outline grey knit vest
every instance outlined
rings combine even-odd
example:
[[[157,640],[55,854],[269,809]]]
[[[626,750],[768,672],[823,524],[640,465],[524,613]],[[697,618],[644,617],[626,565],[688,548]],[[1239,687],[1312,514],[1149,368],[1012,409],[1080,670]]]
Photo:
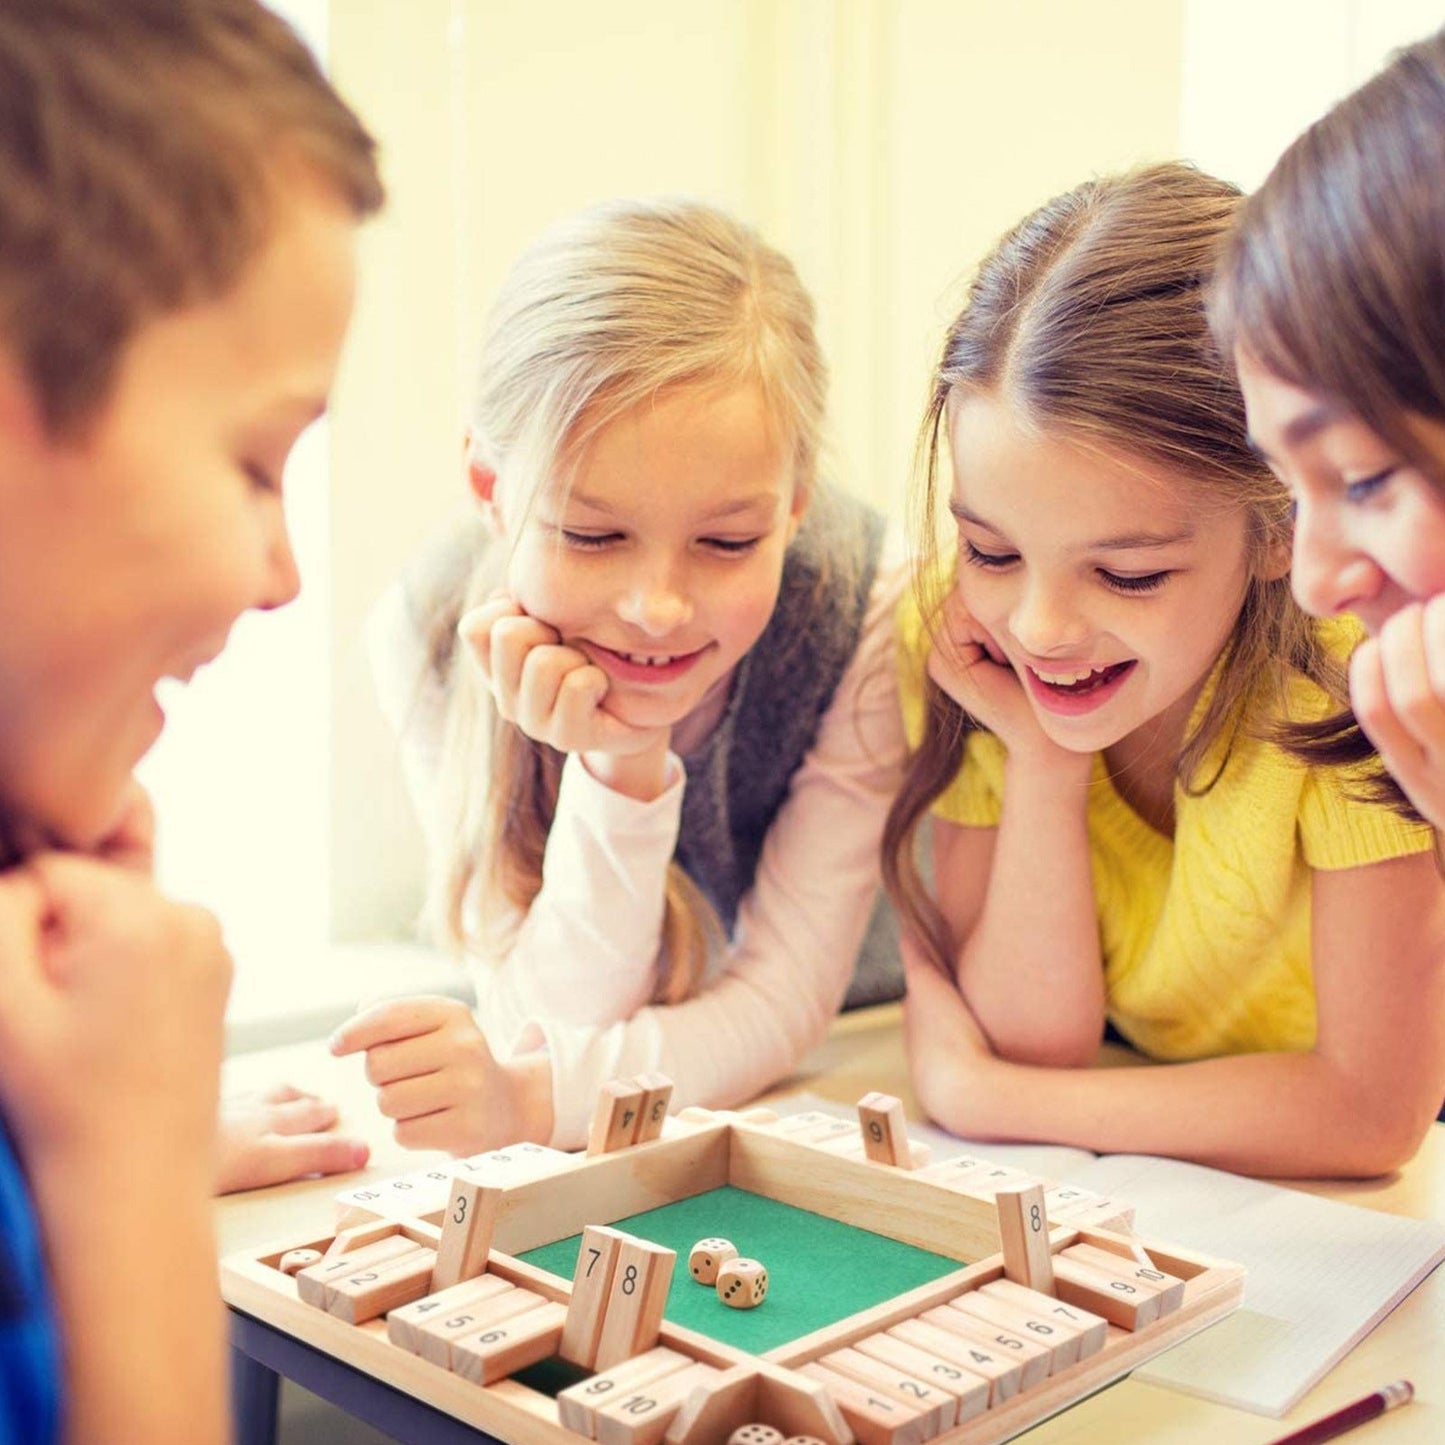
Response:
[[[762,844],[815,737],[843,673],[857,646],[862,620],[876,571],[884,524],[877,515],[850,498],[831,500],[825,522],[811,513],[786,555],[777,605],[763,634],[737,668],[725,713],[703,745],[683,759],[687,776],[676,859],[711,903],[729,936],[733,933],[739,901],[753,883]]]

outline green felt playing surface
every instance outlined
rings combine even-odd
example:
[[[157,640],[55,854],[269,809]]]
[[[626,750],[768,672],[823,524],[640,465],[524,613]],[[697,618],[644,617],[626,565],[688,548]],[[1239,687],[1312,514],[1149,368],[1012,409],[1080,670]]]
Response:
[[[616,1229],[675,1250],[678,1256],[665,1313],[667,1319],[754,1354],[766,1352],[962,1267],[961,1262],[731,1186],[723,1187],[612,1222]],[[760,1260],[769,1273],[769,1291],[763,1303],[750,1311],[724,1306],[714,1288],[696,1283],[688,1272],[688,1255],[695,1242],[714,1235],[729,1239],[742,1255]],[[575,1235],[526,1252],[520,1258],[569,1280],[574,1276],[581,1235]]]

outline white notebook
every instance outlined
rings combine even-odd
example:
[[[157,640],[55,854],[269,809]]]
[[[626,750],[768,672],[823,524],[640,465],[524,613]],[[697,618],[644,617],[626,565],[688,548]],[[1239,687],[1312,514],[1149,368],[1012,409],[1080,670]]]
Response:
[[[1384,1214],[1187,1162],[1149,1156],[1105,1155],[1065,1147],[972,1143],[930,1126],[909,1123],[910,1137],[930,1144],[934,1162],[966,1152],[1055,1181],[1069,1183],[1135,1207],[1137,1232],[1246,1266],[1245,1299],[1239,1310],[1136,1369],[1134,1377],[1265,1415],[1281,1416],[1445,1258],[1445,1223]],[[789,1111],[812,1108],[847,1116],[847,1107],[809,1096],[789,1101]]]

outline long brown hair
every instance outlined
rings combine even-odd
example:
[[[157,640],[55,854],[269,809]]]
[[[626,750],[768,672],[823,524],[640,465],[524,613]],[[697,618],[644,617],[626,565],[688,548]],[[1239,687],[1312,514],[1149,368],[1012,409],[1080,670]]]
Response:
[[[1209,300],[1210,324],[1227,359],[1240,346],[1286,382],[1338,400],[1445,492],[1445,453],[1428,445],[1411,425],[1412,416],[1445,423],[1445,81],[1444,29],[1398,53],[1388,66],[1295,139],[1244,208],[1223,253]],[[1350,765],[1373,759],[1377,753],[1348,710],[1298,731],[1295,751],[1315,765]],[[1420,817],[1392,777],[1371,778],[1363,790],[1412,820]]]
[[[828,378],[816,336],[814,305],[790,262],[745,225],[710,205],[688,200],[627,200],[590,208],[553,228],[524,253],[505,282],[484,333],[473,435],[477,455],[526,498],[557,477],[603,427],[668,387],[701,381],[759,387],[779,435],[791,444],[793,485],[810,495],[810,513],[827,507],[817,474]],[[431,645],[434,673],[445,680],[446,717],[442,764],[445,858],[434,872],[428,909],[433,926],[455,945],[500,955],[542,885],[542,865],[565,757],[497,716],[489,694],[454,641],[457,616],[500,585],[507,556],[499,544],[471,574],[463,596],[436,610]],[[657,999],[672,1003],[693,991],[719,923],[701,892],[675,862],[669,868]]]
[[[1212,326],[1227,358],[1238,344],[1281,379],[1339,401],[1445,490],[1445,455],[1428,452],[1407,422],[1411,414],[1445,423],[1445,74],[1444,30],[1399,52],[1388,66],[1305,131],[1285,151],[1259,190],[1245,203],[1224,251],[1209,300]]]
[[[1184,787],[1201,794],[1217,780],[1229,742],[1249,721],[1246,704],[1265,679],[1281,686],[1291,670],[1306,675],[1338,701],[1347,691],[1343,670],[1318,641],[1311,622],[1264,563],[1288,538],[1288,496],[1246,444],[1244,406],[1207,328],[1203,297],[1219,247],[1240,202],[1237,189],[1184,164],[1170,162],[1087,183],[1048,202],[1007,233],[977,270],[965,306],[946,335],[919,441],[921,483],[912,507],[919,550],[918,602],[930,634],[951,581],[936,556],[940,442],[951,402],[964,394],[996,394],[1029,422],[1154,463],[1165,476],[1187,478],[1211,504],[1244,509],[1252,574],[1241,612],[1223,653],[1216,688],[1176,764]],[[929,681],[925,685],[925,730],[884,828],[883,873],[906,930],[916,933],[937,965],[951,973],[954,942],[916,867],[913,842],[921,817],[958,771],[972,724],[955,702]]]

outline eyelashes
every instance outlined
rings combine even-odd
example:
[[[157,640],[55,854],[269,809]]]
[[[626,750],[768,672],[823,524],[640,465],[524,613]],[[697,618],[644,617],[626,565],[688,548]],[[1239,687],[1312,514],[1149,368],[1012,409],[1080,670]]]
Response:
[[[1135,595],[1153,592],[1162,587],[1173,573],[1167,570],[1138,575],[1123,575],[1099,568],[1097,574],[1106,586],[1120,593]],[[997,572],[1007,570],[1020,560],[1017,554],[995,554],[982,551],[964,538],[962,555],[969,564],[984,570]]]

